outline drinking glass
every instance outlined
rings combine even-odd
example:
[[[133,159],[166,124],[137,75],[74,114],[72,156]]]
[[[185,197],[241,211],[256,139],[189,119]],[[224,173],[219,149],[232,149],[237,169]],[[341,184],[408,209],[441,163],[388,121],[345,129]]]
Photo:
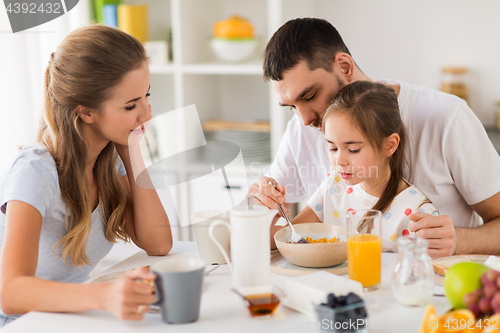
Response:
[[[412,236],[399,236],[396,241],[398,248],[398,260],[393,272],[391,288],[394,296],[399,303],[408,306],[416,306],[425,304],[433,297],[434,275],[434,271],[431,258],[427,255],[428,241],[420,237]]]
[[[381,251],[382,253],[381,229],[382,213],[378,210],[357,210],[349,209],[347,212],[347,233],[348,263],[348,274],[350,279],[360,282],[362,284],[365,291],[371,291],[379,288],[381,279]]]

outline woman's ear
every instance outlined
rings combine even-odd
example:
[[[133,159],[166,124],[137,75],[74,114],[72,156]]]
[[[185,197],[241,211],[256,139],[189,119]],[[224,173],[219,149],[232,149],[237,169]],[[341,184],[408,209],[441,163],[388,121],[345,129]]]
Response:
[[[87,108],[80,105],[78,105],[75,112],[76,112],[77,116],[84,122],[88,124],[93,123],[95,119],[94,114],[94,113],[90,111],[91,110]]]
[[[394,152],[395,152],[399,145],[400,140],[400,136],[396,133],[394,133],[385,139],[384,150],[384,157],[388,157],[392,156]]]

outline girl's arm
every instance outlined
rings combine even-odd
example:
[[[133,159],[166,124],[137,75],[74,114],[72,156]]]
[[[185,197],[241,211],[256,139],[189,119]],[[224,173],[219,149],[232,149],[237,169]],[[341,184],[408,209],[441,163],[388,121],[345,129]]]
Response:
[[[321,222],[312,209],[308,206],[307,206],[291,221],[293,225],[294,224],[305,223],[310,223]],[[273,225],[270,230],[271,236],[271,249],[277,249],[274,238],[274,234],[279,230],[288,226],[279,226]]]
[[[146,169],[140,149],[139,144],[131,146],[123,146],[116,144],[117,150],[123,162],[127,172],[127,176],[122,178],[128,192],[128,200],[125,215],[125,229],[135,244],[146,251],[148,255],[166,255],[172,247],[173,243],[171,230],[169,220],[161,202]],[[136,182],[136,177],[140,175],[140,187]]]
[[[39,212],[33,206],[20,201],[9,201],[7,205],[4,241],[1,258],[0,299],[3,312],[7,314],[21,314],[31,311],[58,312],[73,312],[99,309],[106,310],[123,319],[139,320],[143,318],[143,313],[137,314],[138,305],[154,303],[155,297],[151,293],[151,288],[148,283],[134,281],[138,278],[151,280],[156,276],[144,269],[129,272],[113,283],[91,284],[78,284],[55,282],[34,277],[36,271],[38,258],[38,249],[42,223],[42,218]]]
[[[292,221],[293,224],[304,223],[317,223],[322,222],[317,216],[311,208],[307,205]]]

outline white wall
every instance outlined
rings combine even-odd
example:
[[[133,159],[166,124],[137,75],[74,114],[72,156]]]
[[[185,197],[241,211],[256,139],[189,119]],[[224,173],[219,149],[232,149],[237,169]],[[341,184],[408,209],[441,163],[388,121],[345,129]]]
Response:
[[[358,65],[371,79],[391,78],[440,89],[441,67],[458,65],[469,67],[470,71],[465,79],[469,89],[469,103],[485,126],[492,126],[496,101],[500,99],[500,0],[417,0],[319,0],[316,6],[317,16],[327,19],[338,29]]]
[[[89,6],[89,0],[80,0],[77,6],[66,14],[42,25],[13,34],[10,25],[5,7],[0,3],[0,99],[1,103],[0,110],[0,176],[17,154],[19,145],[28,145],[35,141],[40,116],[43,105],[43,76],[51,54],[67,34],[78,27],[86,25],[89,20],[88,10]]]

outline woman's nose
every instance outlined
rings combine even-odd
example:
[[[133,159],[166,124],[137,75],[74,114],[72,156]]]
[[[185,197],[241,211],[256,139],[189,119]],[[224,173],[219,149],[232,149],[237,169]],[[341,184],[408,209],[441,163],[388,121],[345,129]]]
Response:
[[[152,119],[151,108],[149,102],[146,102],[146,105],[143,107],[139,116],[139,122],[143,123]]]

